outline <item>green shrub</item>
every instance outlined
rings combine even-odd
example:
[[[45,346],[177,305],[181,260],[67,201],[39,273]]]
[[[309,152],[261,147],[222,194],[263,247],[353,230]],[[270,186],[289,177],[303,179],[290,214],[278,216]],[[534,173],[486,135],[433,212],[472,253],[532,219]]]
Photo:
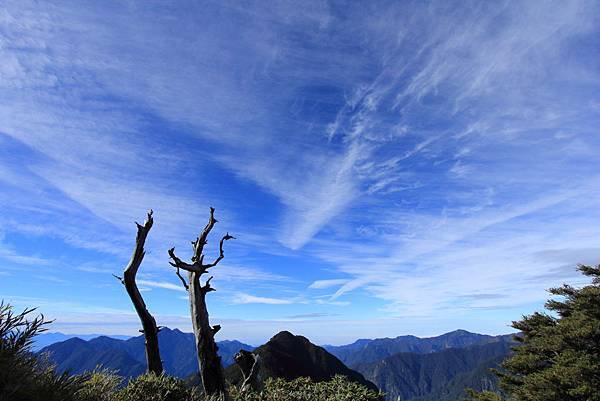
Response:
[[[487,391],[481,392],[477,392],[471,389],[467,389],[467,393],[469,398],[463,401],[502,401],[502,397],[498,394],[493,392]]]
[[[187,387],[186,383],[182,380],[163,374],[157,376],[152,373],[148,373],[131,380],[127,386],[116,394],[116,400],[121,401],[200,401],[201,399],[196,389]]]
[[[232,388],[230,393],[232,401],[341,401],[378,401],[384,398],[379,394],[357,383],[349,381],[346,377],[338,375],[334,377],[331,381],[314,383],[308,378],[300,378],[290,381],[286,381],[282,379],[268,379],[266,380],[264,389],[259,392],[250,391],[245,393],[240,393],[237,388]]]
[[[99,369],[90,373],[89,377],[82,385],[80,389],[76,394],[78,401],[112,401],[116,400],[116,395],[118,388],[122,381],[122,378],[113,371],[106,369]]]
[[[77,401],[76,394],[86,379],[86,376],[73,376],[66,374],[59,374],[55,371],[55,367],[45,358],[34,355],[31,350],[33,339],[36,335],[46,330],[45,326],[49,323],[41,316],[30,318],[35,309],[27,309],[20,313],[14,313],[11,305],[0,301],[0,401]]]

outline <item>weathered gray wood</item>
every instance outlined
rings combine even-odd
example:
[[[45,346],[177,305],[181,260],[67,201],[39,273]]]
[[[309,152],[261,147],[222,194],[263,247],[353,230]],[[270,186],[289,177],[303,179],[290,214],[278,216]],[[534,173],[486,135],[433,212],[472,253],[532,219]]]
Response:
[[[219,330],[210,326],[208,312],[205,297],[207,293],[214,290],[208,282],[203,287],[200,282],[201,273],[188,272],[190,282],[189,291],[190,307],[197,351],[197,357],[204,390],[206,394],[220,394],[225,392],[225,384],[221,361],[217,353],[218,347],[214,339],[214,334]]]
[[[213,336],[220,330],[219,324],[211,327],[206,302],[206,293],[216,290],[210,286],[211,277],[202,285],[200,279],[202,275],[207,272],[209,268],[216,266],[224,257],[223,242],[234,238],[227,233],[220,241],[219,248],[219,255],[214,262],[207,264],[203,263],[204,258],[203,251],[208,236],[217,221],[214,217],[214,208],[211,207],[209,221],[200,235],[196,240],[192,242],[193,254],[191,264],[184,262],[175,255],[173,247],[168,252],[172,261],[169,263],[177,269],[176,273],[189,294],[190,310],[197,352],[197,357],[201,379],[205,394],[211,395],[215,394],[226,395],[225,388],[225,383],[221,360],[217,353],[218,348]],[[181,275],[180,269],[188,272],[188,284]]]
[[[147,213],[147,218],[143,226],[137,223],[136,245],[130,261],[123,273],[123,278],[118,278],[122,281],[138,315],[142,324],[145,341],[146,356],[148,371],[158,375],[163,372],[163,368],[159,350],[158,337],[159,330],[155,320],[148,310],[136,284],[136,276],[145,254],[144,246],[146,238],[153,224],[152,209]]]
[[[259,390],[260,384],[258,376],[260,360],[260,355],[241,349],[234,357],[235,362],[240,368],[244,379],[240,391],[245,392],[251,389],[255,390]]]

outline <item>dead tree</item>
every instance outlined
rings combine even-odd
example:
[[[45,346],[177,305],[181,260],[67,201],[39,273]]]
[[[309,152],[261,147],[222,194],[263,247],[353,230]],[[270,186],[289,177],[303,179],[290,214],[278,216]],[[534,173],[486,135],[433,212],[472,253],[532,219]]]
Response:
[[[242,392],[245,392],[249,390],[259,390],[260,385],[258,377],[260,359],[259,355],[242,349],[234,356],[235,363],[240,367],[243,377],[243,381],[240,387]]]
[[[170,264],[177,269],[176,273],[188,292],[191,309],[191,315],[196,345],[199,369],[205,394],[225,394],[225,384],[221,360],[217,353],[218,349],[213,336],[221,329],[219,325],[210,326],[205,297],[207,293],[216,290],[210,286],[211,277],[202,285],[200,279],[210,268],[215,266],[224,258],[223,243],[235,237],[227,234],[221,238],[219,246],[219,255],[212,263],[204,264],[203,250],[209,234],[217,221],[214,217],[214,208],[211,207],[209,221],[200,235],[196,240],[192,241],[193,255],[191,259],[192,264],[184,262],[175,255],[173,248],[168,251],[171,260]],[[180,269],[188,272],[188,282],[180,273]]]
[[[145,346],[148,371],[159,375],[163,372],[163,368],[159,350],[158,337],[159,329],[154,318],[148,310],[136,284],[136,275],[143,259],[145,254],[144,246],[146,238],[153,224],[152,209],[147,214],[147,218],[143,226],[136,222],[137,230],[136,241],[136,245],[130,261],[125,269],[122,277],[115,276],[124,285],[127,292],[141,321],[143,329],[139,330],[144,334],[145,340]]]

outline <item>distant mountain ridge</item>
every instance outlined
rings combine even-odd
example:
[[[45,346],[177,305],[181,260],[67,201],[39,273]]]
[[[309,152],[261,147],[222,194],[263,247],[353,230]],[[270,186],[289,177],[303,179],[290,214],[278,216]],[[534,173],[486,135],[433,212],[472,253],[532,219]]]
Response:
[[[398,353],[406,353],[425,354],[439,352],[451,348],[464,348],[469,346],[500,342],[508,342],[512,341],[512,334],[495,336],[472,333],[465,330],[456,330],[434,337],[422,338],[410,335],[391,338],[365,339],[361,339],[351,344],[339,346],[333,346],[327,345],[323,347],[336,356],[349,367],[380,360]]]
[[[396,401],[399,395],[403,401],[458,401],[463,399],[465,386],[480,390],[497,388],[497,379],[488,369],[496,366],[511,353],[513,335],[491,336],[458,330],[435,337],[421,338],[413,336],[402,336],[394,338],[362,339],[348,345],[318,347],[304,337],[294,335],[286,331],[278,333],[265,344],[253,351],[261,357],[260,378],[275,377],[289,379],[304,376],[317,381],[327,380],[339,373],[371,388],[379,387],[386,395],[387,401]],[[123,340],[101,336],[87,341],[75,337],[46,347],[40,352],[48,352],[60,371],[69,371],[76,373],[92,370],[98,365],[117,370],[123,377],[134,377],[146,371],[143,335]],[[169,374],[198,381],[194,341],[193,334],[165,328],[159,334],[159,343],[165,371]],[[223,341],[218,343],[227,379],[234,384],[242,380],[239,368],[233,365],[233,357],[240,349],[253,350],[254,347],[237,341]]]
[[[52,361],[56,364],[59,371],[69,371],[75,374],[91,370],[100,365],[106,368],[117,370],[123,377],[133,377],[145,372],[146,368],[144,340],[143,336],[132,337],[126,340],[121,340],[105,336],[101,336],[87,341],[77,338],[73,338],[44,347],[39,353],[47,353]],[[196,358],[194,338],[192,333],[184,333],[177,329],[164,328],[158,333],[159,345],[164,368],[167,373],[182,378],[198,371]],[[219,351],[223,364],[227,366],[233,363],[233,357],[241,348],[250,351],[255,347],[236,341],[218,341]]]
[[[404,401],[456,401],[463,400],[465,387],[469,387],[479,390],[495,389],[497,385],[497,379],[488,369],[497,367],[502,360],[508,356],[514,343],[503,341],[498,341],[479,345],[473,345],[462,348],[450,348],[437,352],[424,354],[412,353],[399,353],[374,362],[357,364],[353,368],[361,373],[369,380],[376,384],[386,395],[386,399],[390,401],[400,399]]]
[[[34,339],[34,343],[32,349],[35,353],[36,352],[47,346],[73,338],[79,338],[87,341],[99,337],[107,335],[100,334],[66,334],[59,332],[45,332],[37,335]],[[126,340],[132,337],[131,336],[121,335],[108,335],[109,337],[122,340]]]
[[[274,336],[265,344],[257,348],[252,352],[260,356],[259,380],[263,381],[267,378],[281,378],[291,380],[300,377],[308,377],[317,382],[330,380],[336,375],[342,375],[373,390],[377,390],[376,386],[361,374],[349,368],[333,355],[323,348],[312,343],[305,337],[294,335],[287,331],[282,331]],[[226,376],[229,381],[236,384],[241,382],[241,374],[238,366],[230,366],[226,371]]]

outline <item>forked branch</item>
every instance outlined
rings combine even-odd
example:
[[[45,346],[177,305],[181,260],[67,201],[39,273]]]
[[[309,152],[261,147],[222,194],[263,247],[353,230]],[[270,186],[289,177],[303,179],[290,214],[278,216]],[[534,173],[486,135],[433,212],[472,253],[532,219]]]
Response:
[[[124,279],[126,280],[128,275],[133,276],[134,280],[140,265],[145,255],[144,247],[146,238],[153,224],[153,211],[149,210],[147,213],[147,217],[145,222],[143,226],[136,222],[137,230],[136,241],[136,245],[130,261],[125,269],[124,274]]]
[[[172,248],[167,251],[169,255],[172,260],[173,261],[168,263],[175,268],[185,270],[189,272],[202,273],[204,272],[201,263],[196,263],[190,264],[182,261],[181,259],[176,256],[174,252],[175,248]]]
[[[260,386],[258,379],[260,360],[259,355],[242,349],[234,356],[234,359],[241,371],[244,380],[241,386],[241,391],[246,392],[252,389],[254,390],[258,390]]]
[[[201,291],[206,294],[207,293],[213,291],[217,291],[212,287],[210,286],[210,282],[213,278],[213,276],[212,276],[206,281],[205,285],[201,287]]]
[[[203,268],[208,269],[208,268],[216,266],[224,257],[224,251],[223,247],[224,241],[231,240],[229,239],[234,239],[236,238],[232,236],[227,233],[220,241],[219,252],[220,252],[218,257],[216,258],[214,262],[206,265],[203,265]]]
[[[179,278],[181,281],[183,285],[187,292],[188,290],[189,292],[189,286],[187,282],[184,277],[180,274],[180,271],[177,267],[176,274]]]
[[[210,207],[210,213],[209,220],[207,224],[200,235],[193,243],[194,254],[192,257],[193,262],[201,262],[203,249],[207,242],[207,238],[212,229],[217,221],[214,217],[214,213],[215,209],[212,207]]]

